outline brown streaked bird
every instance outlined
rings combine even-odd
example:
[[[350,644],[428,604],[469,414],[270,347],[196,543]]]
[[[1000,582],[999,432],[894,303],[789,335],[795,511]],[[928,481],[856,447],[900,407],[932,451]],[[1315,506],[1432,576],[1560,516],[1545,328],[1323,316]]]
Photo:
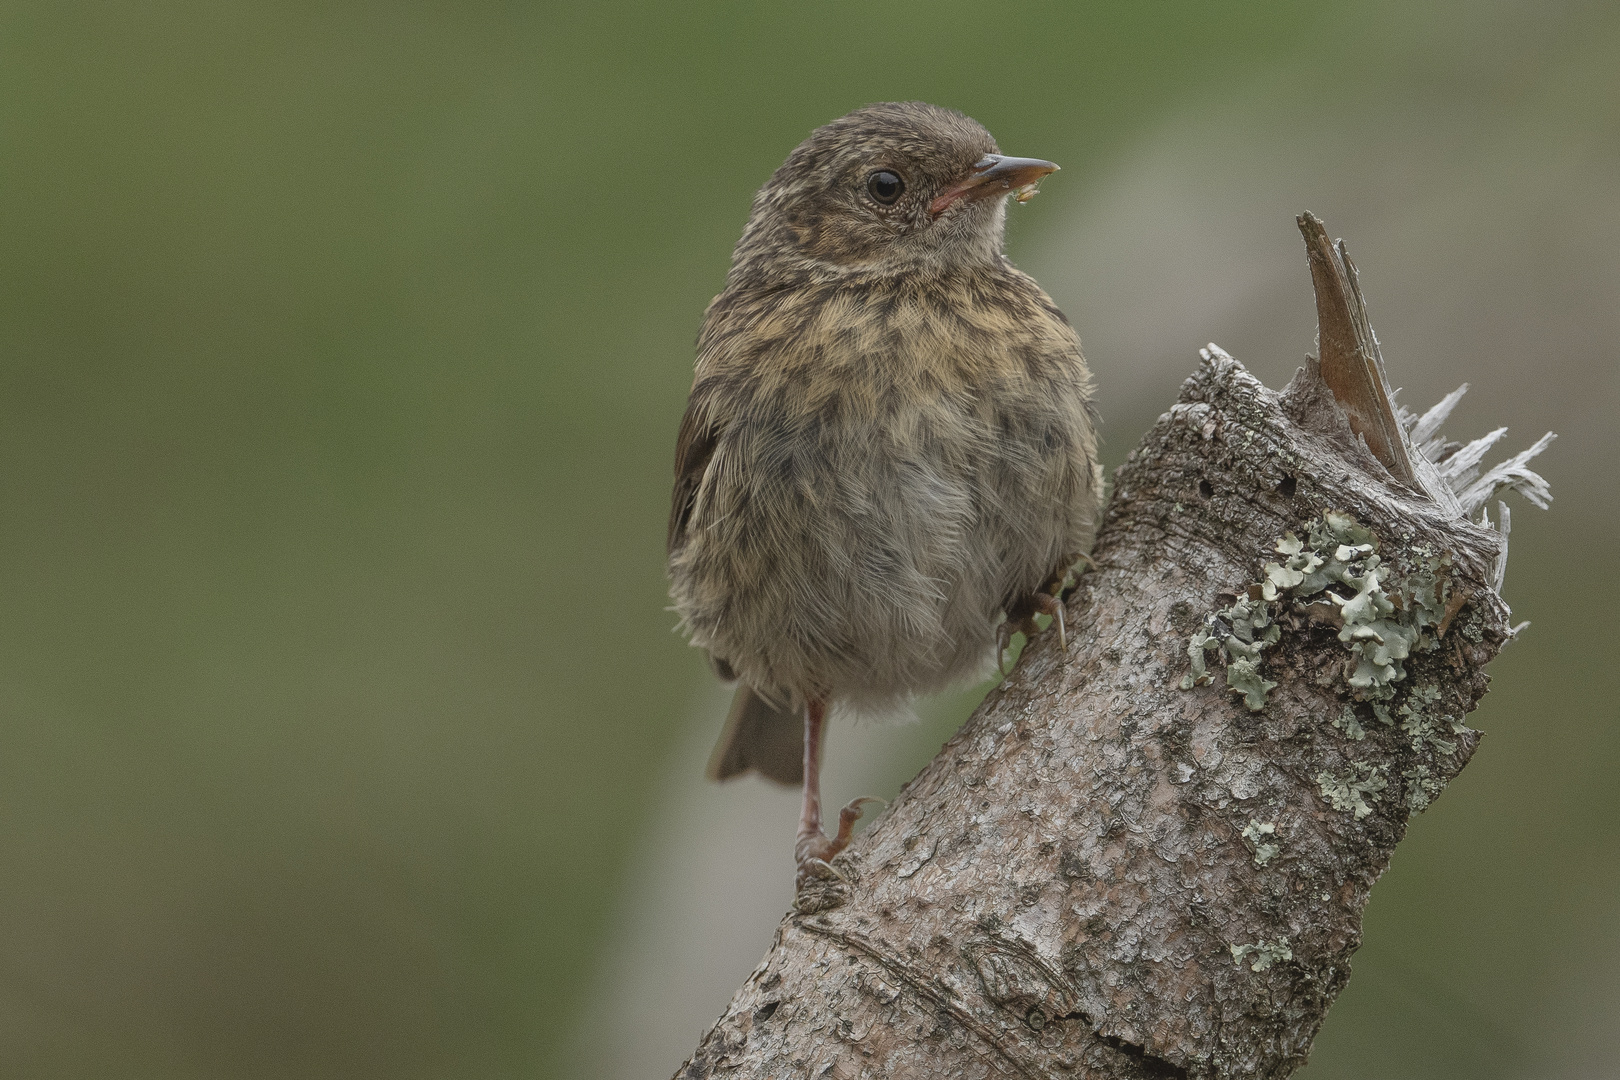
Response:
[[[916,696],[976,679],[992,668],[1014,629],[1033,633],[1036,612],[1063,617],[1054,595],[1069,568],[1090,547],[1101,486],[1090,378],[1076,333],[1049,297],[1003,255],[1007,195],[1025,201],[1056,164],[1002,155],[984,127],[956,111],[916,102],[869,105],[820,128],[794,150],[756,196],[722,293],[708,307],[699,337],[695,379],[678,438],[668,543],[672,596],[684,629],[722,678],[741,682],[708,771],[717,780],[753,770],[785,784],[804,784],[796,857],[801,877],[845,848],[864,799],[844,807],[834,837],[822,831],[818,773],[824,720],[832,703],[857,712],[889,712]]]

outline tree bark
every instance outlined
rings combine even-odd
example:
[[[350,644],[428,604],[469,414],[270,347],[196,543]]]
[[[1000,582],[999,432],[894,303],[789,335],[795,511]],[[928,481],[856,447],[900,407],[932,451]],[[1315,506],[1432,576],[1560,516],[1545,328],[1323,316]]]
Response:
[[[1317,292],[1321,352],[1278,394],[1214,346],[1119,472],[1089,570],[1067,597],[1068,654],[1051,632],[1039,634],[963,728],[822,878],[802,887],[770,950],[676,1077],[1284,1077],[1302,1064],[1329,1006],[1348,980],[1365,904],[1406,825],[1465,765],[1481,737],[1461,722],[1487,688],[1483,668],[1513,632],[1500,592],[1507,532],[1468,518],[1499,487],[1514,486],[1544,505],[1546,486],[1519,459],[1476,479],[1483,440],[1460,449],[1435,435],[1447,402],[1419,420],[1394,407],[1350,261],[1313,217],[1300,218]]]

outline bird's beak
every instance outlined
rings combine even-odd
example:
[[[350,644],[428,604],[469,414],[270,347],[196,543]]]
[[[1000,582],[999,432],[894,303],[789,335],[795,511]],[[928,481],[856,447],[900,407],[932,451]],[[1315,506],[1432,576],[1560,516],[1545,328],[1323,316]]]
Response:
[[[974,164],[965,178],[945,189],[930,204],[930,215],[937,217],[958,201],[970,201],[1017,192],[1021,202],[1034,195],[1034,185],[1045,176],[1059,169],[1058,165],[1045,160],[1013,157],[991,154],[984,157]]]

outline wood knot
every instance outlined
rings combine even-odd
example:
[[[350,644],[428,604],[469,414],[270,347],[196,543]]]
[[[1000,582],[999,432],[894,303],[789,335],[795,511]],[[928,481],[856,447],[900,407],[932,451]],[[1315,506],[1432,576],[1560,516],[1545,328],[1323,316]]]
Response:
[[[1062,974],[1043,961],[1028,944],[1018,941],[981,941],[967,944],[965,950],[978,976],[986,998],[999,1008],[1007,1011],[1034,1030],[1039,1031],[1052,1021],[1080,1014],[1078,995]]]

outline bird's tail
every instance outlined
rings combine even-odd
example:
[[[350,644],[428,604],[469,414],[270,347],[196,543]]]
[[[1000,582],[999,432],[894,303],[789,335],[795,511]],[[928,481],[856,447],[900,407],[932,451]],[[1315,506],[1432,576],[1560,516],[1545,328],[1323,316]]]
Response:
[[[776,705],[746,685],[737,688],[723,731],[708,762],[707,775],[711,780],[722,781],[752,770],[783,785],[797,786],[803,782],[804,721],[796,711]]]

